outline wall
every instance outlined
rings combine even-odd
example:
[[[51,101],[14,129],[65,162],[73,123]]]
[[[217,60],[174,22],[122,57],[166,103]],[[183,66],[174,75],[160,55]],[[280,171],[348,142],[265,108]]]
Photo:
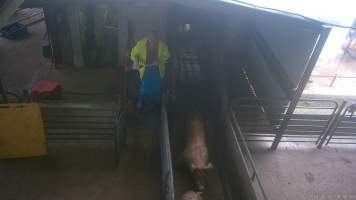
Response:
[[[224,48],[222,57],[227,71],[238,76],[240,68],[244,67],[249,75],[259,97],[272,98],[291,98],[293,95],[306,69],[310,57],[313,51],[319,35],[323,28],[320,24],[312,23],[299,18],[271,13],[263,12],[251,9],[242,9],[232,14],[228,14],[228,24],[227,28],[224,32],[224,40],[222,41]],[[255,32],[258,32],[267,48],[267,50],[260,47],[260,42],[255,40]],[[238,87],[243,84],[237,80],[233,80],[230,84],[234,84],[237,89],[244,89]],[[231,75],[229,79],[234,79]]]

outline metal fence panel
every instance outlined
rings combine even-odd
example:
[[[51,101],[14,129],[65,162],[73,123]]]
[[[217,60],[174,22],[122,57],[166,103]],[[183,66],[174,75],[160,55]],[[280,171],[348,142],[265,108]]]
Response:
[[[241,180],[249,182],[248,184],[243,186],[245,192],[249,190],[251,186],[253,192],[248,193],[249,199],[268,200],[264,190],[257,171],[252,155],[249,149],[244,135],[242,132],[239,124],[234,113],[233,109],[229,109],[227,114],[228,116],[227,118],[228,132],[231,131],[237,152],[238,159],[240,159],[239,170],[242,175]]]
[[[102,103],[70,102],[53,101],[40,104],[44,121],[44,125],[47,139],[48,142],[69,142],[73,143],[84,142],[109,142],[113,144],[114,148],[114,153],[116,161],[118,161],[120,150],[119,146],[123,146],[124,136],[125,133],[124,128],[126,108],[125,102],[118,97],[116,102]]]
[[[161,142],[160,140],[161,148],[161,153],[162,175],[162,185],[163,199],[166,200],[173,200],[175,199],[174,192],[173,175],[172,162],[170,144],[169,133],[168,120],[167,111],[165,106],[162,102],[161,109]]]
[[[282,125],[286,119],[285,117],[289,102],[288,100],[280,99],[243,98],[240,98],[232,102],[232,109],[235,116],[247,141],[255,141],[272,142],[275,138]],[[287,125],[282,132],[281,142],[311,142],[318,143],[329,127],[339,107],[339,102],[332,100],[310,99],[300,99],[298,102],[296,107],[287,123]]]
[[[356,107],[356,103],[352,103],[348,105],[347,106],[345,102],[344,104],[345,106],[340,113],[335,119],[333,124],[328,133],[326,137],[328,137],[327,140],[326,145],[331,144],[356,144],[356,118],[355,113]]]

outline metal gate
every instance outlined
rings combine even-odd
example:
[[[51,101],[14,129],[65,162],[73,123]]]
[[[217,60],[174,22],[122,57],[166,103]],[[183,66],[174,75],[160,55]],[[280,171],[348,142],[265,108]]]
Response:
[[[99,142],[112,142],[114,149],[115,160],[118,162],[121,148],[124,145],[121,145],[124,140],[125,133],[124,128],[126,107],[124,102],[119,97],[117,102],[97,103],[83,102],[85,101],[77,102],[73,102],[53,101],[46,103],[42,103],[40,104],[44,121],[45,132],[48,142],[74,142],[76,143],[81,141],[94,143]]]
[[[291,101],[280,99],[271,99],[249,98],[240,98],[232,102],[232,112],[236,118],[247,141],[256,141],[271,142],[275,141],[277,133],[282,135],[281,142],[311,142],[318,143],[329,127],[339,107],[339,103],[334,100],[306,99],[300,99],[290,117],[286,117],[286,112]],[[286,123],[285,129],[281,130],[282,123]],[[283,121],[286,119],[290,119],[287,121]]]
[[[229,186],[229,194],[234,198],[252,199],[261,200],[267,200],[267,195],[266,195],[261,182],[254,162],[253,157],[250,151],[244,135],[241,130],[239,123],[236,119],[234,112],[231,108],[224,108],[222,117],[225,128],[224,134],[221,136],[224,142],[220,148],[222,151],[227,151],[223,157],[226,158],[225,163],[228,162],[230,163],[224,165],[224,169],[230,176],[225,178],[227,178],[227,182]],[[237,190],[242,189],[243,194]]]
[[[326,145],[331,144],[356,144],[356,118],[355,114],[356,108],[356,103],[352,103],[346,106],[346,103],[343,103],[344,106],[340,108],[340,113],[334,120],[332,124],[331,122],[330,128],[326,134],[325,138],[327,139]]]

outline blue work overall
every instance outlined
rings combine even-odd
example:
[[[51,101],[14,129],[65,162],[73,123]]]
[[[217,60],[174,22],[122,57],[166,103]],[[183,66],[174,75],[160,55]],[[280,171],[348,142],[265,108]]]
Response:
[[[160,102],[161,98],[161,79],[159,69],[157,65],[148,65],[145,67],[145,71],[140,84],[140,96],[137,105],[138,108],[143,109],[146,103],[151,103],[155,104]]]

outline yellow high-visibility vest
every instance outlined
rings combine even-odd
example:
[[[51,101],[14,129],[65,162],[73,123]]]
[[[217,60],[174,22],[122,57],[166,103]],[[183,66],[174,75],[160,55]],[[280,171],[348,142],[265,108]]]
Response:
[[[131,51],[131,55],[130,56],[131,60],[135,63],[138,63],[140,66],[139,70],[140,78],[142,79],[144,75],[145,68],[147,55],[147,47],[146,45],[148,41],[148,37],[144,37],[143,39],[139,40]],[[161,78],[163,78],[165,74],[165,64],[168,59],[169,59],[170,55],[169,51],[167,46],[163,40],[159,40],[158,47],[158,53],[159,69]]]

